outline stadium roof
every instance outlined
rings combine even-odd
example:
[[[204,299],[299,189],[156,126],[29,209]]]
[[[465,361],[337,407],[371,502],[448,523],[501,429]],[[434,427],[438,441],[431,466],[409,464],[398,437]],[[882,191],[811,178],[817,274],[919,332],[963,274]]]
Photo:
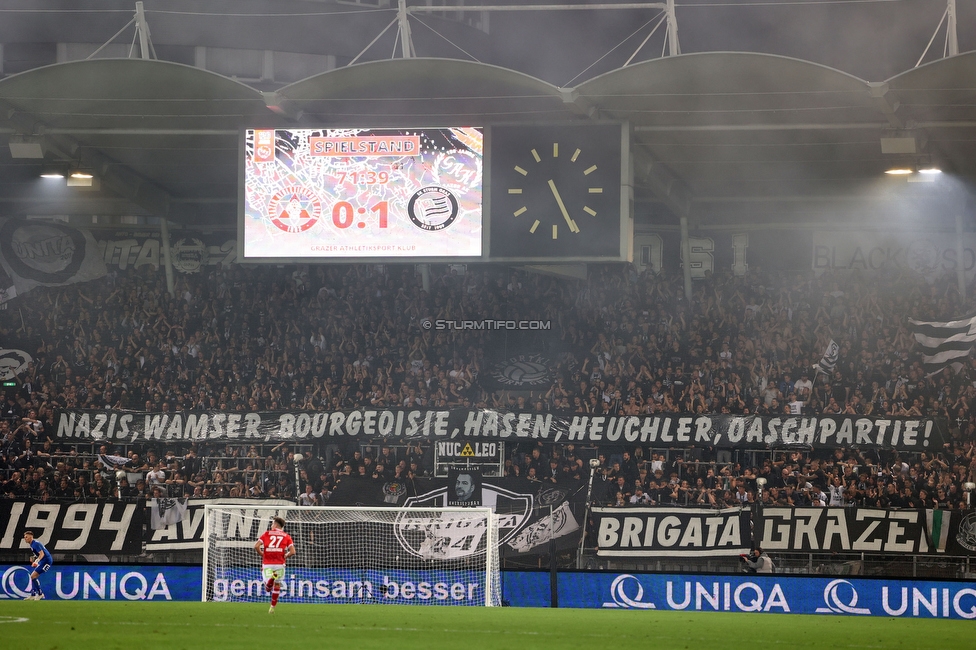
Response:
[[[938,165],[971,187],[976,179],[976,114],[976,52],[930,63],[879,83],[871,83],[822,65],[775,55],[747,53],[704,53],[655,59],[601,75],[572,88],[562,89],[519,72],[485,64],[447,59],[398,59],[342,67],[269,92],[188,65],[143,59],[104,59],[55,64],[0,79],[0,105],[7,119],[0,127],[9,136],[38,136],[47,152],[45,159],[13,158],[5,146],[0,153],[3,176],[0,197],[6,215],[161,215],[174,222],[206,226],[231,225],[236,221],[239,133],[244,127],[315,126],[470,125],[521,122],[628,120],[634,127],[636,215],[640,224],[674,225],[679,214],[687,214],[694,224],[721,225],[810,222],[846,223],[883,218],[892,196],[882,172],[893,164]],[[38,179],[43,163],[69,160],[94,171],[99,188],[53,188]],[[914,143],[917,154],[882,154],[881,136]]]

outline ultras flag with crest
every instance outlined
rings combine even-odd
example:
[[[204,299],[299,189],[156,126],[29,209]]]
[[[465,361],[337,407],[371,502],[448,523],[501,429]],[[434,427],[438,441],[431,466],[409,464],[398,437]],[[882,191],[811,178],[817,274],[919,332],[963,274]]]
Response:
[[[0,303],[23,294],[39,285],[50,286],[60,286],[97,279],[105,275],[107,270],[98,245],[90,232],[59,223],[34,222],[15,219],[0,219]]]
[[[815,371],[826,374],[830,374],[836,366],[839,356],[840,349],[838,344],[831,338],[820,361],[814,367]]]

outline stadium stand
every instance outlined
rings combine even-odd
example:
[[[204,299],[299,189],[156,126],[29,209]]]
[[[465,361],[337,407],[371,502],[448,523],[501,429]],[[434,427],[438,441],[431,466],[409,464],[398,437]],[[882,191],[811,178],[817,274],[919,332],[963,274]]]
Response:
[[[768,479],[763,502],[784,505],[849,505],[957,509],[966,507],[963,484],[976,478],[973,409],[976,363],[927,377],[908,327],[908,316],[944,319],[965,311],[950,280],[930,284],[907,276],[784,274],[753,267],[745,277],[718,273],[696,284],[694,302],[683,300],[681,277],[636,273],[630,265],[591,266],[588,281],[555,278],[496,266],[432,267],[430,292],[425,292],[413,266],[232,267],[180,278],[174,298],[150,271],[113,272],[99,281],[68,287],[37,289],[0,314],[0,337],[19,342],[35,359],[9,391],[0,416],[0,497],[48,500],[131,499],[156,496],[296,498],[307,504],[324,504],[343,475],[357,474],[383,481],[431,474],[431,458],[427,447],[392,438],[385,447],[363,444],[96,444],[53,440],[56,408],[105,408],[156,411],[207,409],[250,411],[283,409],[326,410],[365,406],[468,407],[575,414],[737,413],[852,414],[935,417],[947,420],[954,442],[943,449],[916,454],[843,448],[831,452],[767,451],[733,455],[718,450],[524,443],[511,447],[505,474],[539,480],[586,477],[585,460],[595,457],[601,462],[593,500],[609,505],[664,504],[722,507],[756,502],[756,478]],[[553,361],[553,383],[545,391],[498,391],[483,380],[488,363],[521,345],[544,351]],[[547,336],[520,340],[483,331],[428,331],[419,326],[424,318],[465,319],[504,318],[552,320]],[[826,377],[813,369],[831,338],[840,345],[838,366]],[[296,486],[291,460],[296,451],[308,456]],[[104,462],[107,455],[128,458],[120,468]]]

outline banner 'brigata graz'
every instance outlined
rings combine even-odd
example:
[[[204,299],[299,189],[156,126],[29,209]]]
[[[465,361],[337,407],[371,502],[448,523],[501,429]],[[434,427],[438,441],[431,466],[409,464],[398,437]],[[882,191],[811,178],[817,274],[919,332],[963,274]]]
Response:
[[[767,507],[761,515],[746,508],[715,509],[660,507],[593,508],[597,534],[597,555],[611,557],[659,557],[734,556],[755,544],[772,553],[843,553],[968,555],[976,551],[976,513],[946,510],[857,508],[849,507]]]
[[[949,440],[945,423],[929,418],[885,418],[861,416],[755,416],[674,414],[646,416],[600,416],[456,409],[450,410],[359,409],[346,411],[286,411],[264,412],[202,411],[151,413],[115,410],[60,410],[56,430],[56,438],[129,442],[220,440],[287,441],[355,437],[359,439],[405,438],[410,439],[530,439],[558,443],[604,443],[657,445],[670,447],[765,448],[826,448],[842,446],[912,450],[938,449]]]

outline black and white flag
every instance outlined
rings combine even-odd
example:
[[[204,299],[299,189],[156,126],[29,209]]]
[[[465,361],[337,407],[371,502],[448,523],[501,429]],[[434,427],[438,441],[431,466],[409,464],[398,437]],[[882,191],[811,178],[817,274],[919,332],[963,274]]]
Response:
[[[58,223],[33,222],[16,219],[0,219],[0,303],[25,293],[37,286],[60,286],[97,279],[105,275],[107,270],[98,245],[90,232]]]
[[[834,369],[839,357],[839,345],[831,338],[821,359],[814,368],[817,372],[821,372],[829,375]]]
[[[0,349],[0,381],[10,381],[23,372],[28,368],[28,364],[32,362],[33,358],[26,351],[15,349]],[[2,292],[0,292],[0,298],[2,298]]]
[[[915,338],[921,349],[923,357],[923,367],[928,375],[936,374],[949,365],[958,373],[976,341],[976,315],[968,319],[944,322],[909,320]]]
[[[106,468],[117,469],[124,466],[129,462],[129,458],[126,457],[108,454],[99,454],[98,459]]]
[[[526,553],[556,538],[571,534],[580,528],[571,510],[569,501],[564,501],[559,507],[554,509],[550,514],[543,514],[533,523],[527,526],[514,537],[508,544],[516,553]]]
[[[150,528],[154,530],[159,530],[182,521],[186,515],[188,504],[188,499],[162,498],[160,499],[149,499],[149,505],[151,513]]]

